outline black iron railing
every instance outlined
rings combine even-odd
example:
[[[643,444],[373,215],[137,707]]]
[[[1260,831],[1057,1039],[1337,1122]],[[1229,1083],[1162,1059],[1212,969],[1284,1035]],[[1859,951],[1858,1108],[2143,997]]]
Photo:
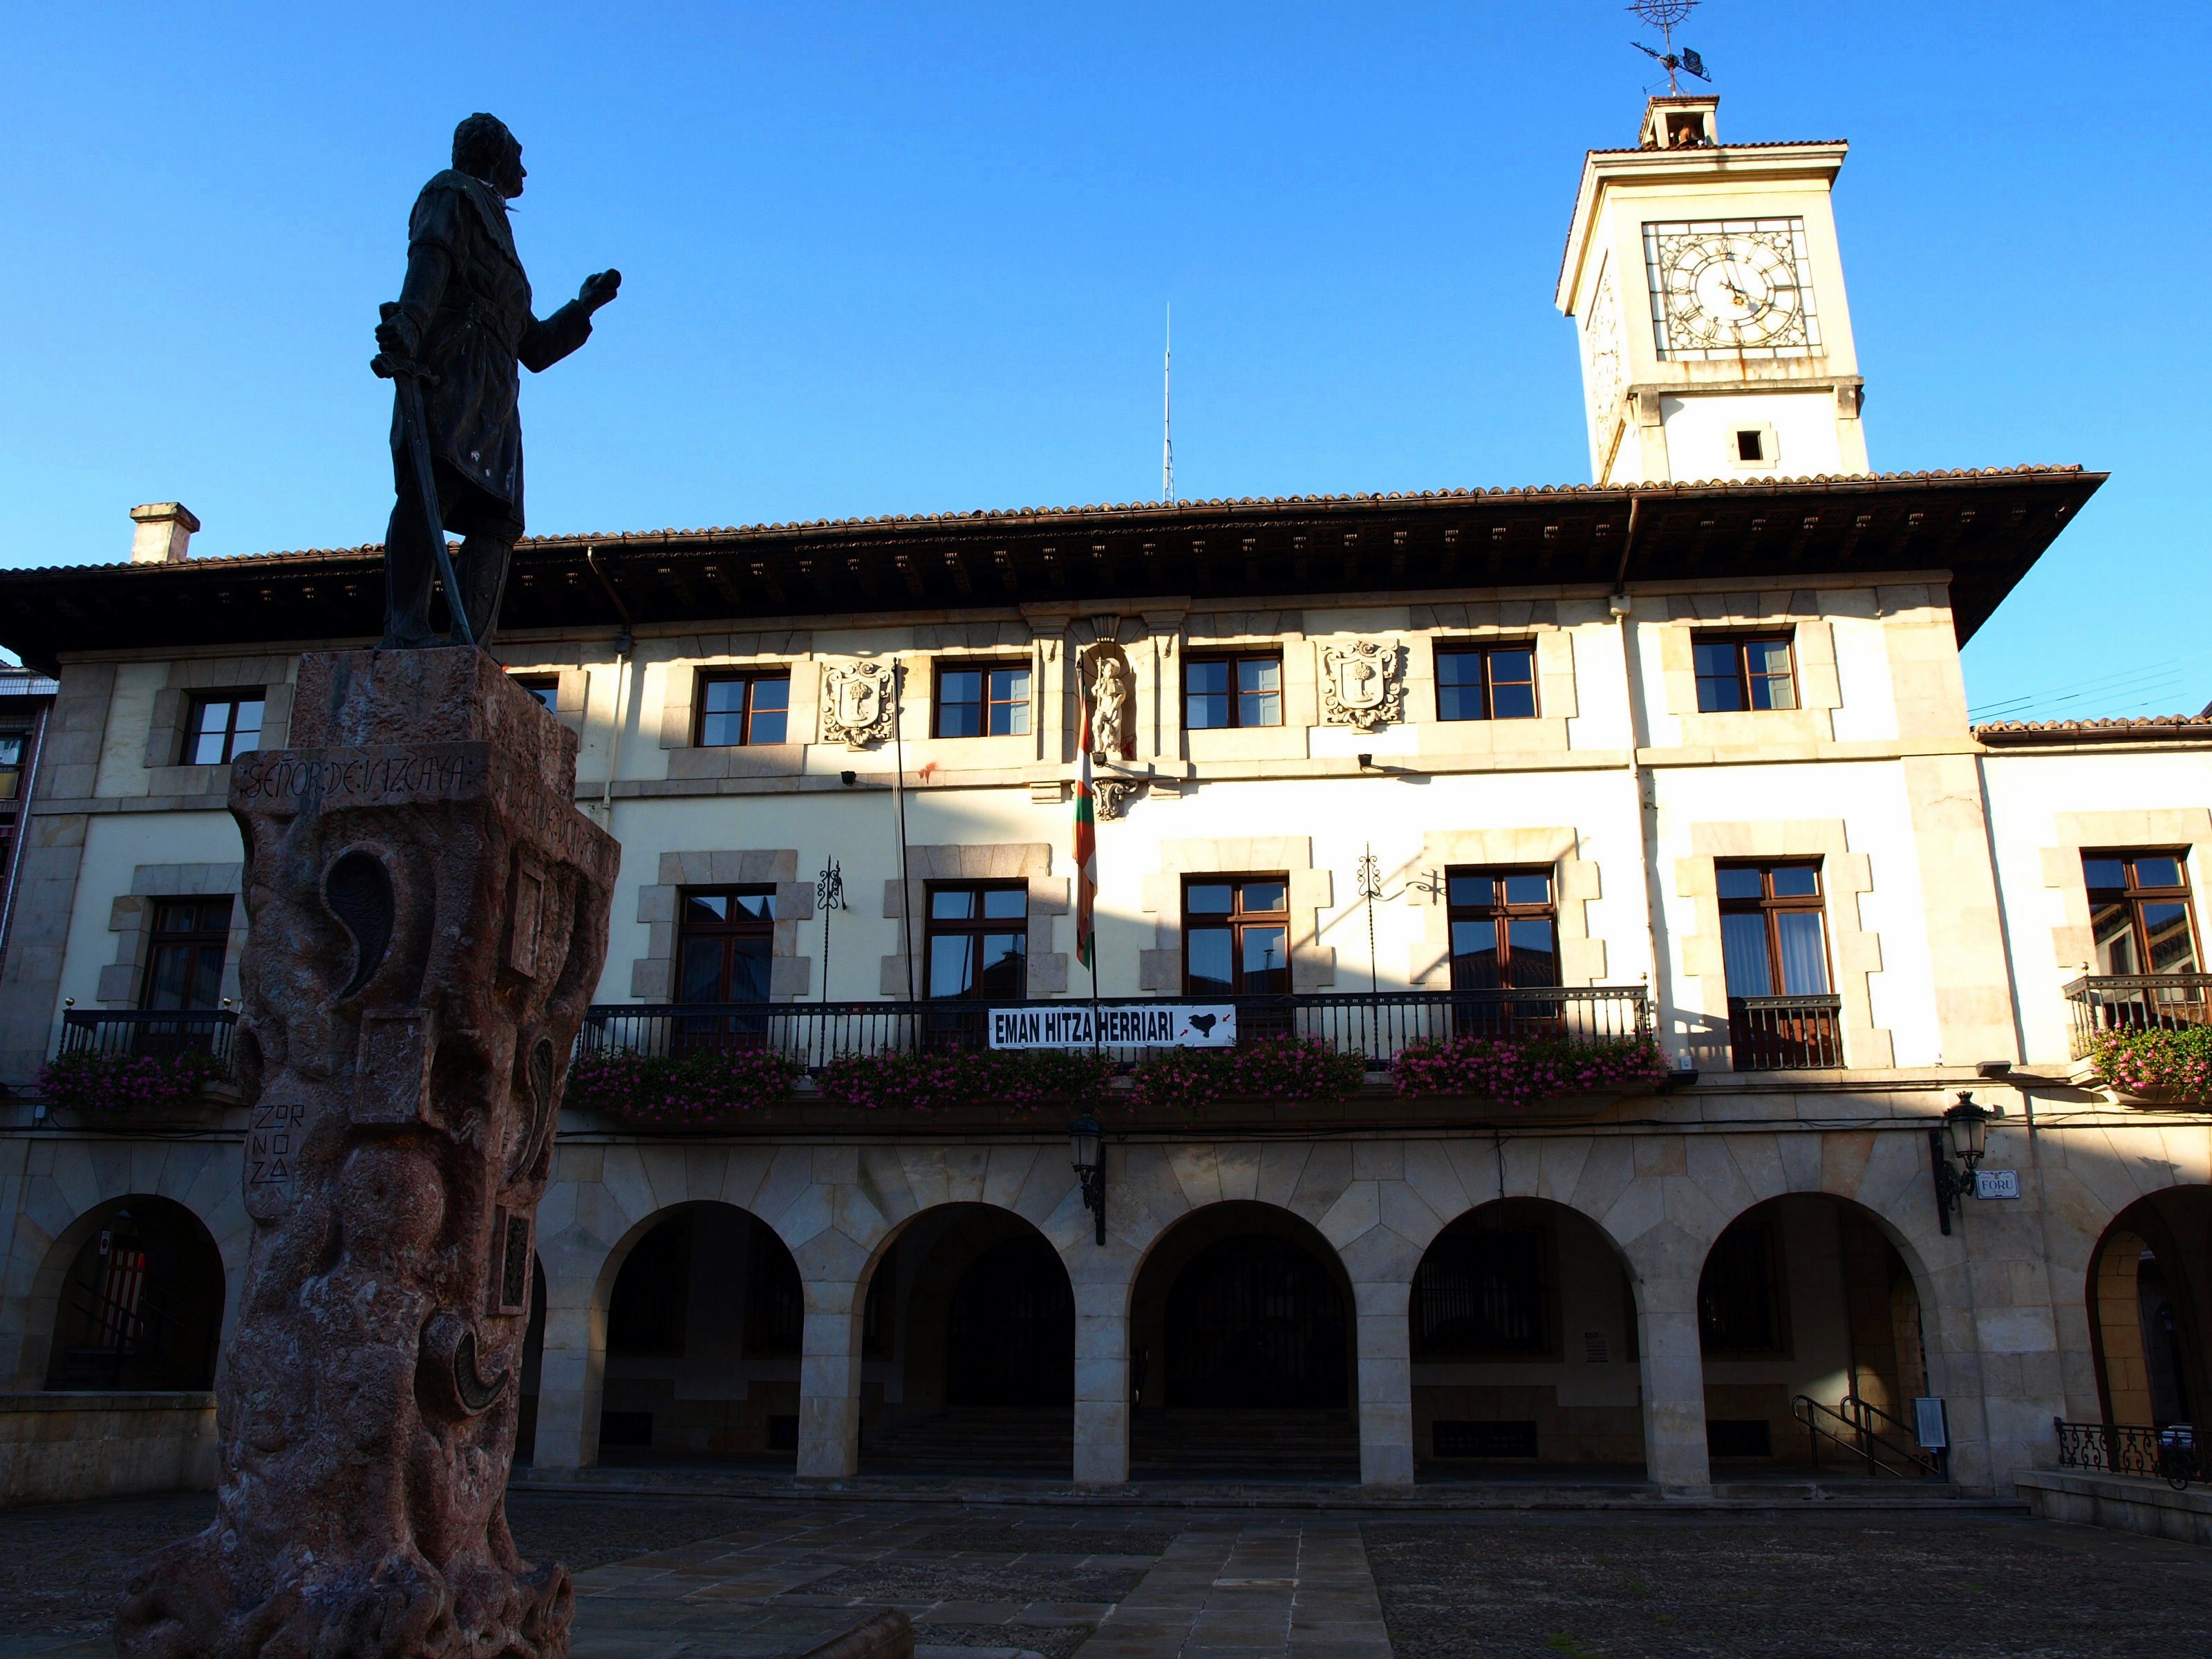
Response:
[[[1931,1478],[1940,1476],[1942,1468],[1936,1456],[1918,1445],[1911,1427],[1881,1408],[1853,1395],[1844,1396],[1834,1408],[1802,1394],[1793,1401],[1793,1415],[1807,1432],[1810,1459],[1816,1468],[1822,1465],[1824,1447],[1836,1447],[1852,1462],[1861,1464],[1869,1476],[1879,1474],[1899,1478]]]
[[[1832,1068],[1844,1065],[1840,1035],[1840,998],[1835,994],[1730,998],[1729,1004],[1732,1067],[1737,1071]]]
[[[2088,975],[2075,979],[2063,988],[2072,1012],[2071,1056],[2078,1060],[2087,1056],[2094,1038],[2100,1034],[2157,1029],[2179,1030],[2212,1023],[2212,975],[2166,974],[2135,975]]]
[[[1587,987],[1498,990],[1234,997],[1241,1042],[1285,1036],[1320,1039],[1341,1052],[1362,1054],[1373,1069],[1384,1069],[1409,1043],[1471,1036],[1556,1040],[1590,1046],[1650,1035],[1649,1000],[1641,987]],[[591,1007],[578,1041],[581,1052],[625,1049],[652,1056],[750,1049],[773,1049],[812,1070],[841,1055],[988,1047],[989,1010],[1015,1006],[1006,1001],[884,1001],[599,1006]],[[1141,1049],[1108,1048],[1117,1061],[1134,1061]],[[1076,1000],[1061,1000],[1037,1006],[1066,1008]]]
[[[2165,1479],[2176,1488],[2209,1479],[2205,1455],[2191,1425],[2173,1424],[2160,1427],[2069,1422],[2054,1418],[2061,1468]]]
[[[219,1061],[228,1074],[237,1017],[234,1010],[154,1011],[94,1011],[66,1009],[59,1051],[64,1055],[88,1054],[169,1059],[196,1052]]]

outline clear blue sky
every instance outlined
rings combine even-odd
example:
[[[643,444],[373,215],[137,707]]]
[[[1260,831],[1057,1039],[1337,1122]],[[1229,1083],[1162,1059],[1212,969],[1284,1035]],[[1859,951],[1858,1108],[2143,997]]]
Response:
[[[0,450],[6,564],[120,558],[133,502],[179,497],[206,523],[195,550],[217,555],[376,540],[390,504],[387,392],[365,369],[376,304],[397,291],[407,208],[463,113],[489,107],[524,138],[532,176],[516,233],[545,310],[607,262],[627,280],[586,351],[525,386],[532,528],[550,533],[1151,497],[1158,492],[1161,309],[1175,304],[1178,483],[1187,496],[1584,481],[1574,337],[1549,303],[1583,149],[1632,142],[1651,67],[1626,44],[1640,27],[1612,0],[1520,5],[623,5],[14,6],[1,70],[9,123]],[[1837,201],[1878,470],[2079,460],[2115,478],[1967,653],[1970,696],[1981,708],[2035,694],[2038,714],[2192,710],[2212,696],[2203,472],[2212,410],[2205,170],[2212,6],[1710,3],[1682,34],[1715,68],[1727,137],[1851,139]]]

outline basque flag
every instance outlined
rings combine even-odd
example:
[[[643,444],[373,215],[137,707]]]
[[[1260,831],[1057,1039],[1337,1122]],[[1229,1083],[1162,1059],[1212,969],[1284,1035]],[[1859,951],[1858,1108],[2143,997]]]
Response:
[[[1075,796],[1074,854],[1076,866],[1076,943],[1079,962],[1085,968],[1094,967],[1095,939],[1094,914],[1097,872],[1090,725],[1087,707],[1085,710],[1079,744],[1079,763]]]

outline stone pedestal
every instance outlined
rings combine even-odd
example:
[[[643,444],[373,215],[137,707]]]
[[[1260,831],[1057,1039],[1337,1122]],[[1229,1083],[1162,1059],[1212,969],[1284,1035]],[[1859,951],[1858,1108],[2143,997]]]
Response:
[[[246,843],[249,940],[242,957],[239,1063],[251,1121],[242,1175],[254,1231],[237,1330],[219,1381],[220,1515],[209,1531],[164,1550],[133,1576],[118,1613],[117,1641],[125,1659],[210,1655],[558,1656],[566,1653],[573,1596],[564,1569],[520,1563],[503,1516],[532,1281],[536,1208],[550,1169],[560,1087],[604,958],[617,845],[573,805],[576,738],[480,652],[457,649],[310,653],[301,662],[290,749],[247,755],[234,765],[229,799]]]

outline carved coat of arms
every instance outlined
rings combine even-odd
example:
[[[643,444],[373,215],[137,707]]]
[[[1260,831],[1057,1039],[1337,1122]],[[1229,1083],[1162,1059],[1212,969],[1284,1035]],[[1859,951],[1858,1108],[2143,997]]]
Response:
[[[864,750],[872,742],[888,740],[892,735],[892,667],[888,662],[860,658],[848,664],[831,665],[824,672],[821,735],[825,742],[842,741],[849,750]]]
[[[1401,720],[1403,686],[1396,642],[1364,640],[1323,646],[1321,685],[1324,719],[1328,723],[1351,725],[1370,730]]]

